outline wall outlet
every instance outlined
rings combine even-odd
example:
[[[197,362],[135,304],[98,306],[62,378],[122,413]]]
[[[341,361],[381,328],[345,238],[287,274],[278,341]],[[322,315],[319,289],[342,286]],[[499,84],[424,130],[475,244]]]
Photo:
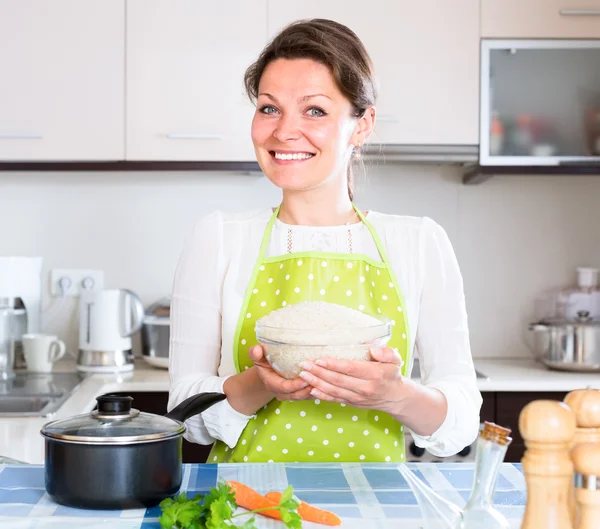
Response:
[[[68,269],[51,269],[50,287],[51,295],[59,298],[62,294],[61,284],[60,286],[61,279],[65,284],[67,296],[79,296],[84,289],[87,289],[95,292],[103,289],[104,273],[102,270]]]

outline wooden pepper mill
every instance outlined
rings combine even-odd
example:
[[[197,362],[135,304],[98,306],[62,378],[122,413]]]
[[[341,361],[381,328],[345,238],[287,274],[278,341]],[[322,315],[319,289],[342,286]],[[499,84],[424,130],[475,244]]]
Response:
[[[526,448],[522,463],[527,485],[527,502],[521,529],[573,529],[567,499],[573,477],[573,464],[570,457],[570,448],[576,425],[575,415],[568,405],[560,401],[544,400],[537,400],[526,405],[521,412],[519,419],[519,430],[525,442]]]
[[[565,396],[564,401],[571,409],[574,413],[576,418],[576,430],[573,439],[572,448],[583,443],[600,443],[600,390],[594,389],[581,389],[570,392]],[[571,482],[571,490],[568,497],[571,519],[573,527],[577,527],[577,504],[573,482]]]
[[[596,529],[600,528],[600,444],[596,443],[583,443],[574,447],[571,454],[575,470],[575,495],[578,506],[578,523],[575,529]]]

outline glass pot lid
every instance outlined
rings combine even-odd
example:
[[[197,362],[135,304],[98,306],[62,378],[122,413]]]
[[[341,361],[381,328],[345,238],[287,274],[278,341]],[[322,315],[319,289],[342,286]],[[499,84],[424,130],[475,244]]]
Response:
[[[557,328],[566,327],[592,327],[600,328],[600,320],[591,318],[589,311],[579,311],[576,318],[572,320],[557,318],[550,318],[544,319],[532,325],[538,325],[548,327],[559,327]]]
[[[41,434],[48,438],[80,444],[93,444],[104,445],[141,443],[155,441],[179,436],[184,433],[185,427],[180,423],[168,417],[142,412],[132,408],[133,397],[108,394],[97,397],[98,409],[92,412],[50,422],[42,428]]]

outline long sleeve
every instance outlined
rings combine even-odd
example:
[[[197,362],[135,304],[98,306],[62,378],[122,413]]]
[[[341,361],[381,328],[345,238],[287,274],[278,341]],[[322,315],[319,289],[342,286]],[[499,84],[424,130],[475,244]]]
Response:
[[[444,393],[448,402],[448,411],[444,422],[433,435],[425,437],[412,434],[416,444],[439,456],[453,455],[473,441],[478,432],[481,396],[477,388],[469,341],[462,278],[451,244],[444,230],[430,219],[382,214],[370,211],[368,217],[382,238],[405,298],[410,329],[411,346],[418,349],[421,362],[421,382]],[[225,380],[236,373],[233,355],[235,332],[245,293],[253,270],[264,231],[272,212],[267,210],[238,213],[214,212],[197,222],[186,241],[177,266],[173,287],[171,311],[170,378],[169,410],[192,394],[207,391],[221,391]],[[201,444],[221,440],[233,448],[251,417],[240,414],[225,400],[186,422],[186,439]],[[341,241],[331,246],[343,251],[348,235],[346,226],[332,227],[297,227],[299,235],[294,241],[294,251],[323,251],[314,245],[319,241]],[[351,225],[355,251],[377,260],[380,256],[369,232],[363,224]],[[268,256],[282,255],[287,252],[288,225],[275,223]]]
[[[169,367],[170,382],[169,410],[188,397],[201,392],[222,392],[226,376],[218,376],[221,354],[222,334],[221,330],[222,310],[222,291],[226,265],[223,253],[223,220],[221,212],[214,212],[200,220],[195,225],[182,250],[174,278],[171,307]],[[235,411],[225,399],[201,414],[186,420],[187,431],[184,438],[200,444],[210,444],[217,438],[233,448],[250,417]]]
[[[445,231],[431,219],[424,218],[419,240],[419,271],[422,281],[416,340],[422,373],[421,383],[425,386],[438,389],[446,396],[448,408],[446,417],[439,429],[430,436],[425,437],[412,433],[415,444],[426,449],[434,455],[443,457],[455,454],[471,443],[477,437],[479,426],[479,415],[482,399],[478,388],[471,354],[462,276],[450,241]]]

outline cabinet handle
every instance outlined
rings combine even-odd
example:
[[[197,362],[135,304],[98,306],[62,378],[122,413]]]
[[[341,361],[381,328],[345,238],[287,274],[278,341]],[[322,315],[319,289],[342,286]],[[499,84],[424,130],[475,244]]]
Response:
[[[221,140],[224,138],[220,135],[212,134],[190,133],[170,133],[165,135],[169,139],[173,139],[177,140],[182,139],[205,140]]]
[[[391,115],[379,115],[381,116],[376,116],[376,121],[383,122],[395,123],[399,121],[395,116]]]
[[[15,139],[19,140],[26,139],[43,139],[43,135],[34,133],[0,133],[0,139]]]
[[[600,10],[588,9],[561,9],[558,13],[562,16],[600,16]]]

